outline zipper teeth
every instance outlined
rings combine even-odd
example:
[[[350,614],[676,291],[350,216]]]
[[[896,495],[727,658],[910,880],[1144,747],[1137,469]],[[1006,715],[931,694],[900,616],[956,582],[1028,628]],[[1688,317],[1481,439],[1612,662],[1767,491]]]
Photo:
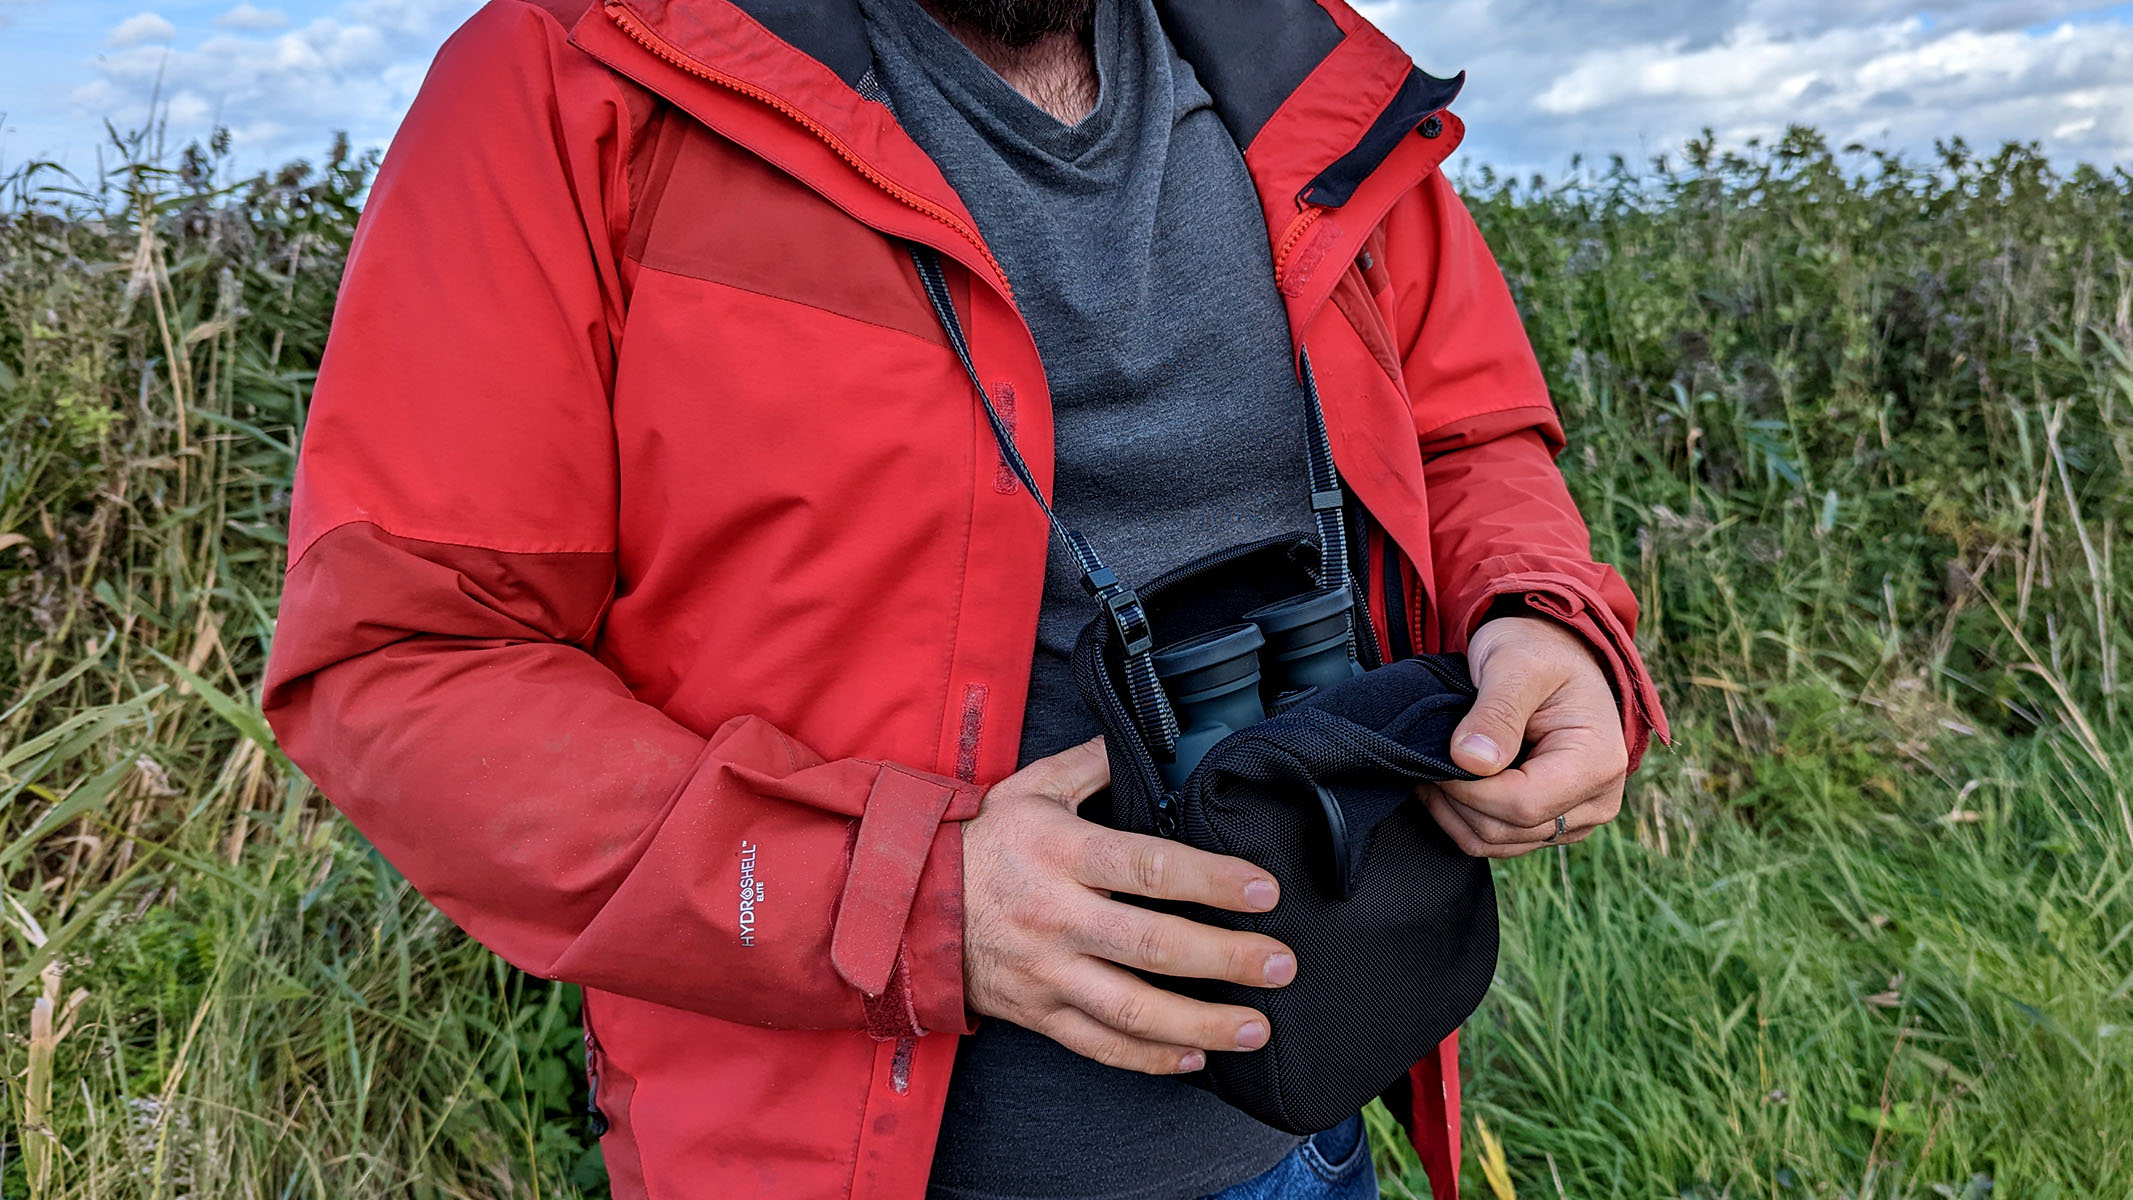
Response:
[[[1009,299],[1013,299],[1012,287],[1003,268],[978,233],[946,211],[909,192],[880,173],[829,130],[777,96],[732,77],[710,70],[677,50],[646,28],[623,5],[609,4],[604,6],[611,20],[630,38],[664,61],[688,73],[765,104],[813,133],[867,180],[911,208],[939,222],[974,246],[997,276]]]
[[[1163,796],[1168,790],[1156,772],[1147,765],[1152,759],[1137,723],[1108,685],[1097,688],[1099,697],[1115,724],[1135,742],[1138,753],[1129,755],[1137,774],[1141,777],[1143,789],[1148,799],[1148,816],[1151,826],[1159,828]],[[1100,654],[1095,668],[1100,674],[1108,670],[1101,660]]]
[[[1144,594],[1156,591],[1190,574],[1226,564],[1244,555],[1261,551],[1273,546],[1285,544],[1294,540],[1293,535],[1278,535],[1228,549],[1212,557],[1192,561],[1165,572],[1135,590]]]
[[[1284,283],[1288,257],[1322,216],[1328,211],[1327,206],[1312,203],[1299,199],[1299,212],[1291,221],[1276,246],[1274,257],[1274,271],[1277,284]],[[1439,108],[1430,116],[1438,116],[1445,113],[1445,109]]]
[[[1276,248],[1274,259],[1274,271],[1277,285],[1284,280],[1289,256],[1326,210],[1322,205],[1306,204],[1285,230]]]

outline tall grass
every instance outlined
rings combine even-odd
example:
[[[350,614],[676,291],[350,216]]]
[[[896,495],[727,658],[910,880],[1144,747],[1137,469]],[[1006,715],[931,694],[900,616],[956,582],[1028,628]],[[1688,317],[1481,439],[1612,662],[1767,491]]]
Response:
[[[1670,695],[1679,745],[1653,756],[1619,825],[1570,853],[1537,855],[1500,872],[1507,940],[1497,989],[1467,1035],[1469,1101],[1499,1152],[1469,1131],[1468,1184],[1482,1194],[1540,1197],[2119,1197],[2133,1189],[2133,737],[2123,716],[2133,468],[2133,183],[2125,171],[2056,171],[2026,147],[1979,158],[1955,142],[1929,163],[1828,146],[1801,130],[1773,146],[1690,145],[1676,162],[1579,172],[1565,182],[1469,178],[1466,190],[1512,281],[1572,434],[1564,461],[1606,556],[1646,598],[1645,646]],[[6,1086],[0,1193],[13,1197],[565,1196],[603,1190],[581,1123],[574,992],[522,978],[469,944],[340,823],[272,746],[255,701],[279,578],[292,453],[370,159],[338,145],[321,163],[233,180],[212,145],[165,169],[141,161],[85,186],[44,167],[13,176],[0,226],[0,838],[0,1054]],[[1426,1193],[1413,1161],[1387,1138],[1379,1150],[1388,1195]]]
[[[277,593],[295,443],[370,159],[337,144],[320,165],[293,164],[270,177],[223,181],[212,148],[165,170],[139,161],[88,189],[47,168],[14,176],[0,228],[0,557],[8,653],[0,661],[0,846],[8,932],[2,953],[12,1125],[1,1150],[0,1192],[10,1196],[445,1196],[565,1193],[586,1152],[571,1118],[575,995],[520,978],[469,944],[347,831],[277,751],[254,702]]]
[[[1572,437],[1564,459],[1604,557],[1623,566],[1647,604],[1644,644],[1672,699],[1680,746],[1653,759],[1615,836],[1503,872],[1507,938],[1499,989],[1471,1033],[1471,1099],[1502,1141],[1522,1194],[1586,1196],[2133,1196],[2133,740],[2123,716],[2133,494],[2133,177],[2082,167],[2063,177],[2022,146],[1982,159],[1953,142],[1930,164],[1828,146],[1799,129],[1776,145],[1727,154],[1700,140],[1677,163],[1590,173],[1558,186],[1479,177],[1468,190],[1516,289]]]

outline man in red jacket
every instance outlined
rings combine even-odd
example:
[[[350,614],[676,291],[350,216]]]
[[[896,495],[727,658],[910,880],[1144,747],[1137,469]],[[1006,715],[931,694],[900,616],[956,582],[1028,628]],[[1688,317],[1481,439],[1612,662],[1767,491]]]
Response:
[[[447,44],[384,165],[356,241],[305,440],[266,709],[293,758],[421,890],[474,936],[528,971],[585,985],[589,1082],[618,1196],[1347,1196],[1370,1190],[1356,1124],[1298,1145],[1181,1083],[1207,1053],[1265,1044],[1259,1013],[1184,1000],[1124,968],[1280,987],[1304,969],[1282,945],[1113,901],[1113,892],[1264,910],[1280,898],[1257,867],[1085,822],[1074,809],[1108,780],[1062,667],[1085,602],[1000,450],[912,267],[912,243],[941,256],[978,373],[1050,497],[1134,579],[1265,532],[1303,527],[1301,362],[1308,356],[1345,489],[1367,524],[1371,629],[1386,654],[1465,649],[1482,692],[1455,755],[1484,779],[1420,797],[1463,849],[1499,857],[1581,838],[1617,813],[1624,776],[1665,720],[1631,641],[1636,602],[1599,564],[1551,459],[1563,439],[1501,276],[1438,167],[1460,138],[1451,82],[1427,76],[1340,0],[494,0]],[[1440,1196],[1455,1188],[1457,1073],[1449,1042],[1402,1104]]]

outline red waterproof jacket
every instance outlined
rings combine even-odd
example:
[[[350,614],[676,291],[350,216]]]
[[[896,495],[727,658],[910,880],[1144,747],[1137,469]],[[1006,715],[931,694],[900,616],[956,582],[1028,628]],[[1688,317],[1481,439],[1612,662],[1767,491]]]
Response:
[[[1046,559],[1046,521],[1005,468],[966,376],[935,322],[903,244],[916,240],[942,253],[976,358],[1041,483],[1049,484],[1052,429],[1044,373],[1010,286],[942,174],[883,108],[854,91],[870,60],[855,0],[493,0],[445,46],[383,165],[356,238],[302,446],[286,584],[264,705],[290,756],[413,883],[473,936],[528,972],[585,985],[588,1057],[617,1196],[917,1198],[924,1186],[964,1012],[960,824],[1014,766]],[[1388,647],[1457,648],[1502,595],[1577,627],[1612,668],[1633,755],[1664,722],[1630,637],[1637,605],[1618,576],[1590,560],[1587,534],[1551,459],[1562,437],[1503,278],[1438,166],[1462,136],[1450,93],[1340,0],[1162,0],[1164,22],[1238,141],[1261,199],[1294,343],[1310,351],[1340,472],[1371,518],[1375,633]],[[1398,1106],[1442,1177],[1456,1151],[1456,1067],[1439,1058]]]

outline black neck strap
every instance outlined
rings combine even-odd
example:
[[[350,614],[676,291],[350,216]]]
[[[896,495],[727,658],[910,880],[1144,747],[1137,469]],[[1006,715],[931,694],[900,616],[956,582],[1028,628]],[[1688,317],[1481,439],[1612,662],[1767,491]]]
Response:
[[[1139,728],[1153,753],[1166,760],[1175,754],[1178,731],[1175,715],[1152,666],[1153,636],[1146,610],[1137,593],[1104,564],[1091,542],[1065,524],[1043,494],[980,378],[936,252],[914,243],[910,250],[921,283],[948,339],[978,395],[1004,461],[1040,507],[1053,532],[1080,569],[1082,586],[1103,607],[1119,640],[1129,696]],[[1320,543],[1319,584],[1350,591],[1343,493],[1334,463],[1315,382],[1307,354],[1300,361],[1306,405],[1310,499]]]

